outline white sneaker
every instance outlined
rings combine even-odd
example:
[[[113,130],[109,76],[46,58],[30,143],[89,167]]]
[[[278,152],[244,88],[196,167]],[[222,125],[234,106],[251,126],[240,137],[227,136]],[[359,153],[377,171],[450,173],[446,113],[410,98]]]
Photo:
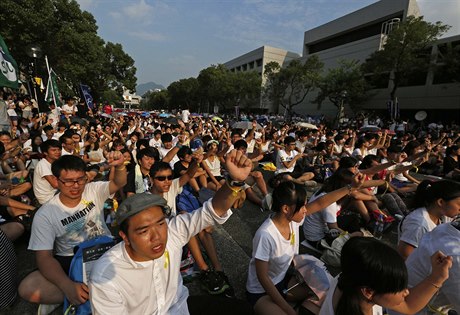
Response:
[[[38,310],[37,314],[40,315],[48,315],[52,313],[54,311],[62,305],[60,304],[40,304],[38,308]]]

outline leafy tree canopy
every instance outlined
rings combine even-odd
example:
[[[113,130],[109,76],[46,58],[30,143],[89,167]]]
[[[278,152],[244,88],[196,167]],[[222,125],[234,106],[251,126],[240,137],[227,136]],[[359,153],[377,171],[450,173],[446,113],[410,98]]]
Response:
[[[297,59],[290,62],[287,66],[282,68],[277,62],[269,62],[265,67],[265,75],[266,79],[265,92],[267,97],[277,106],[281,106],[287,110],[288,117],[286,118],[289,120],[292,114],[293,107],[302,103],[310,91],[317,87],[320,81],[323,64],[316,55],[312,55],[303,63]]]
[[[65,95],[71,95],[77,93],[80,82],[90,86],[95,100],[102,101],[102,95],[107,91],[114,89],[121,99],[123,85],[134,93],[136,84],[134,60],[124,52],[120,44],[106,43],[97,34],[97,25],[93,15],[86,11],[82,11],[78,3],[74,0],[43,0],[39,1],[31,0],[1,0],[0,5],[0,25],[2,25],[1,34],[9,46],[11,52],[22,70],[26,72],[28,65],[32,60],[27,54],[29,47],[34,46],[40,47],[44,55],[47,55],[50,65],[60,78],[58,82],[61,93]],[[37,60],[38,75],[46,79],[47,75],[45,61],[41,58]]]
[[[432,23],[424,21],[422,17],[417,17],[409,16],[406,20],[402,22],[390,32],[386,39],[383,49],[375,52],[371,55],[364,65],[365,72],[377,74],[387,73],[391,73],[390,78],[392,84],[391,99],[394,100],[397,88],[418,71],[425,71],[430,67],[431,61],[431,46],[438,38],[449,29],[449,26],[444,25],[440,22]]]
[[[319,108],[326,98],[338,108],[343,102],[349,104],[354,111],[358,110],[360,106],[369,96],[368,92],[370,88],[362,73],[360,64],[354,60],[340,60],[338,67],[329,69],[326,74],[321,80],[319,84],[319,92],[317,97],[314,102],[317,103]]]

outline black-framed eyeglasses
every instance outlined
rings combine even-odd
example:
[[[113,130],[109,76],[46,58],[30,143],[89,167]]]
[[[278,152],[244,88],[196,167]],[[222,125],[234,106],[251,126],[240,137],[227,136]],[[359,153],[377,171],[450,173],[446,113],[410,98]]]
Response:
[[[87,181],[89,179],[85,176],[86,177],[79,178],[75,180],[61,180],[59,177],[58,180],[66,187],[71,187],[75,185],[76,184],[80,185],[84,185]]]
[[[174,179],[173,175],[170,175],[166,176],[157,176],[153,178],[159,181],[165,181],[167,178],[170,182],[171,181]]]

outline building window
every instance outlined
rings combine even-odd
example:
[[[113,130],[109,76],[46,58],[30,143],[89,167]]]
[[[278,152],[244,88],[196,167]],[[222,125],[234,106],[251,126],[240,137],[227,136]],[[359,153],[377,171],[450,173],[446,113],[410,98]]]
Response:
[[[257,61],[256,59],[256,63],[257,67],[261,67],[262,65],[262,59],[258,59]]]
[[[245,65],[242,65],[242,70],[245,71],[247,70],[247,64],[243,64]]]
[[[247,65],[249,65],[249,69],[253,69],[254,67],[254,61],[251,62]]]

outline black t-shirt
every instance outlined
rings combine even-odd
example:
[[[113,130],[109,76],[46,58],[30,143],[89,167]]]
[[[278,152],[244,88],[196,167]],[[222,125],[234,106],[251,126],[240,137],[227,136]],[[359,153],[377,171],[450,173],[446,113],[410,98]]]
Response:
[[[136,193],[135,178],[135,169],[134,169],[128,173],[127,178],[127,183],[124,187],[123,191],[126,193],[130,192],[132,193]],[[149,174],[145,175],[143,173],[142,178],[143,176],[144,186],[147,185],[148,189],[145,191],[149,191],[151,187],[151,184]]]
[[[447,174],[455,169],[460,167],[460,161],[456,161],[450,156],[446,156],[444,159],[443,164],[443,168],[444,174]]]
[[[180,160],[174,164],[174,178],[178,178],[182,175],[181,172],[188,169],[188,167],[185,167]]]

